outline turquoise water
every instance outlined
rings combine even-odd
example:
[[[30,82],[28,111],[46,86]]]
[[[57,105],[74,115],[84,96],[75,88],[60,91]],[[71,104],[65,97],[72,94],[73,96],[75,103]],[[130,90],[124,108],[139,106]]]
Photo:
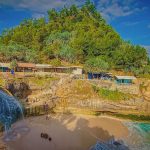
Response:
[[[146,133],[150,132],[150,123],[137,123],[136,125],[140,128],[142,132]]]
[[[128,127],[130,133],[128,138],[126,139],[126,143],[128,144],[131,150],[150,150],[150,123],[137,123],[129,122],[124,124]]]

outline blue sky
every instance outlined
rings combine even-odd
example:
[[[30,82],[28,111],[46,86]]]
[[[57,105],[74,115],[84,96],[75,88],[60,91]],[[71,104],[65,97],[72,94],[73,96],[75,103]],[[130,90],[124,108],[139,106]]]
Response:
[[[123,39],[131,41],[133,44],[137,44],[145,46],[146,48],[150,50],[150,0],[92,0],[95,4],[97,9],[107,21],[110,24],[114,27],[117,32],[119,32]],[[72,4],[77,4],[75,5],[80,6],[84,4],[85,0],[0,0],[0,31],[1,33],[3,29],[13,27],[17,25],[23,20],[29,18],[38,18],[46,15],[47,10],[51,8],[61,9],[64,5],[68,6]]]

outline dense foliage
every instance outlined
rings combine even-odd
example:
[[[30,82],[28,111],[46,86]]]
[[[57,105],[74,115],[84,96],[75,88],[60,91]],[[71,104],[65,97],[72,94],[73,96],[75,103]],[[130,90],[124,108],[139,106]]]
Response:
[[[121,38],[118,33],[115,32],[111,26],[107,24],[100,14],[97,11],[94,5],[88,0],[83,7],[77,8],[74,4],[69,8],[64,7],[62,10],[58,11],[52,9],[48,11],[48,21],[44,18],[27,20],[23,21],[20,25],[12,29],[6,30],[3,32],[0,38],[0,61],[11,61],[15,59],[19,61],[31,62],[40,63],[50,63],[52,59],[57,60],[65,61],[71,63],[76,63],[85,64],[85,68],[89,69],[90,68],[99,71],[100,69],[107,70],[113,68],[125,69],[129,71],[133,71],[137,73],[141,67],[143,72],[143,67],[150,68],[147,67],[148,61],[148,56],[146,51],[143,47],[131,45],[130,43],[124,42]]]
[[[98,93],[99,97],[105,99],[106,100],[115,101],[113,102],[118,102],[124,100],[128,100],[132,97],[130,96],[132,95],[124,93],[117,90],[113,90],[115,91],[109,89],[101,88],[99,88],[95,86],[93,86],[93,90],[97,93]]]

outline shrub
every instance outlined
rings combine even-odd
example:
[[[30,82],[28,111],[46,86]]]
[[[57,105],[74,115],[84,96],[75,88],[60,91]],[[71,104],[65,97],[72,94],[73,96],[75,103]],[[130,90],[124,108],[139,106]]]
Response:
[[[96,72],[105,71],[109,70],[110,67],[108,62],[107,62],[100,57],[94,57],[96,58],[91,58],[86,61],[85,63],[85,67],[84,67],[86,71],[91,72],[89,71]]]
[[[51,60],[50,64],[53,66],[61,66],[61,61],[58,59],[54,59],[52,60]]]
[[[113,91],[108,89],[104,89],[102,88],[98,90],[98,92],[99,96],[103,98],[104,99],[108,100],[117,101],[125,100],[130,98],[130,95],[128,94],[123,93],[118,91],[118,90]]]

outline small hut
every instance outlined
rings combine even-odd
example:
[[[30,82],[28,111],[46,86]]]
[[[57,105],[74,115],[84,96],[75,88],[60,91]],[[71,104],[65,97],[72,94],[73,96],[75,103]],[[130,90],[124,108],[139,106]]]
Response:
[[[118,84],[132,84],[133,82],[136,78],[137,77],[131,76],[115,76],[114,79],[115,77],[115,82]]]
[[[8,63],[0,63],[0,72],[5,72],[10,71],[10,64]]]
[[[31,72],[35,71],[35,64],[31,63],[18,63],[17,66],[16,70],[19,72]]]
[[[71,66],[72,72],[73,74],[78,75],[82,75],[83,73],[83,67],[81,66]]]
[[[107,72],[97,72],[99,73],[95,72],[88,72],[88,79],[97,79],[110,80],[112,79],[112,74]]]

